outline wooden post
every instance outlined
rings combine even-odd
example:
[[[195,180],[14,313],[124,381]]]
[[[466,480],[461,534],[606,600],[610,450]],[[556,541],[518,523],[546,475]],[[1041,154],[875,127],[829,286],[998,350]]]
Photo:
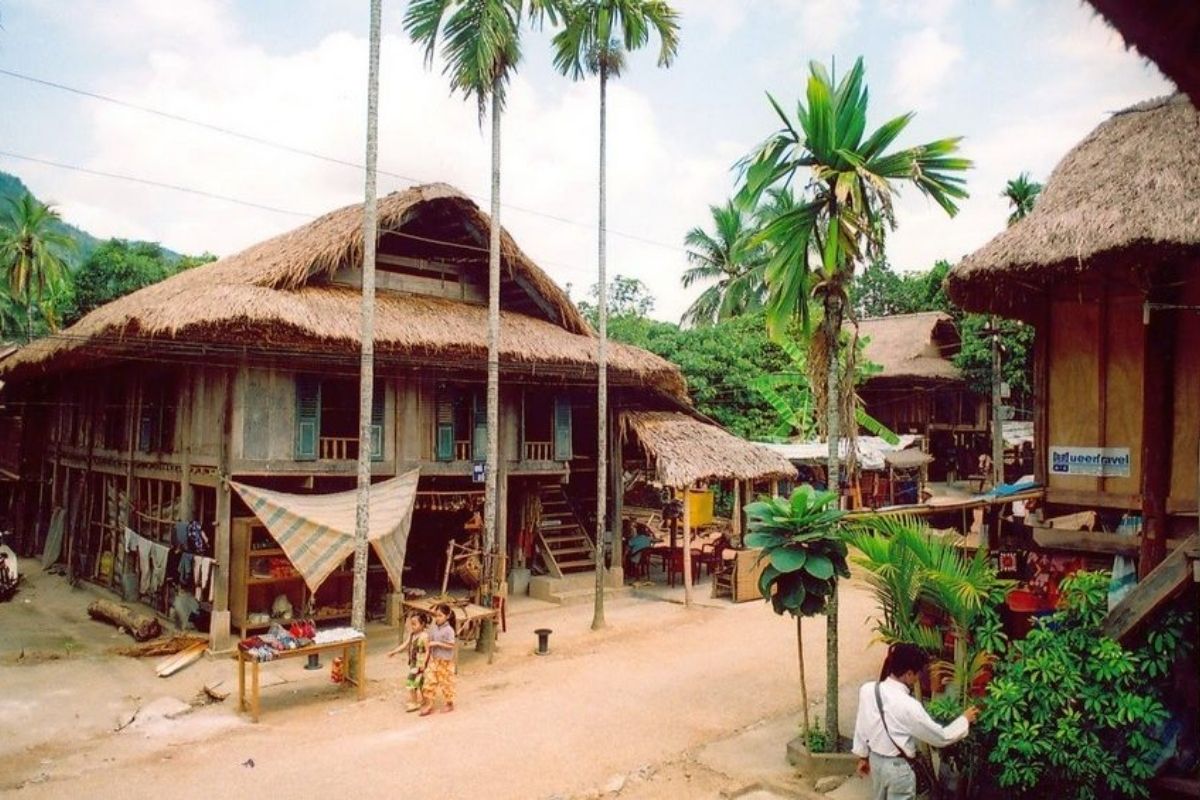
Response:
[[[1167,517],[1167,499],[1169,494],[1172,450],[1175,336],[1174,313],[1166,309],[1151,309],[1149,303],[1164,300],[1159,291],[1153,289],[1147,296],[1143,318],[1142,385],[1143,391],[1141,464],[1142,480],[1142,512],[1143,524],[1139,564],[1139,578],[1144,578],[1166,557]]]
[[[732,531],[734,539],[740,544],[743,535],[742,518],[743,514],[742,509],[742,481],[736,478],[733,482],[733,506]]]
[[[236,371],[226,369],[222,375],[224,386],[224,397],[218,416],[218,463],[216,493],[216,525],[214,555],[216,562],[211,580],[215,581],[213,606],[210,630],[210,650],[217,652],[225,651],[231,648],[230,633],[231,620],[229,611],[231,542],[231,499],[229,482],[230,446],[234,386]]]
[[[622,445],[618,414],[615,410],[610,410],[609,447],[610,452],[609,465],[610,472],[609,489],[611,493],[610,526],[613,534],[611,564],[608,570],[610,585],[621,587],[624,582],[623,563],[623,501],[624,485]]]
[[[684,486],[682,490],[683,494],[683,537],[681,554],[684,588],[685,606],[690,607],[692,603],[692,579],[691,536],[690,486]]]
[[[778,496],[778,480],[773,477],[770,481],[769,491],[772,499]]]
[[[193,408],[193,382],[198,374],[198,370],[188,369],[184,371],[183,386],[177,416],[176,435],[179,441],[181,465],[179,519],[186,522],[193,520],[194,506],[193,489],[191,483],[191,475]]]

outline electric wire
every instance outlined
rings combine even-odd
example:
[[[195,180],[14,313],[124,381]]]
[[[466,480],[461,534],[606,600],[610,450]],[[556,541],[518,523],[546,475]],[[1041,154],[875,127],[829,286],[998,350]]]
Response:
[[[258,145],[325,162],[358,170],[365,170],[365,165],[358,162],[321,153],[252,134],[228,128],[208,122],[61,83],[0,67],[1,75],[118,106],[182,124],[193,126]],[[572,219],[547,212],[503,202],[500,207],[513,211],[543,218],[551,221],[591,230],[596,228],[596,224]],[[611,228],[605,228],[608,234],[645,244],[682,253],[688,252],[685,248]],[[414,185],[429,182],[399,173],[378,168],[377,173]],[[466,192],[467,196],[481,203],[490,200],[478,194]]]

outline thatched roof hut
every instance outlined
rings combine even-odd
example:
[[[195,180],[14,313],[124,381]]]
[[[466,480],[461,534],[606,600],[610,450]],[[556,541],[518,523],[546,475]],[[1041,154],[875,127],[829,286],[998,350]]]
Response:
[[[962,381],[964,376],[951,360],[961,347],[961,340],[953,320],[948,314],[934,311],[884,317],[866,318],[859,322],[859,336],[869,337],[864,353],[868,360],[882,367],[882,371],[872,376],[867,384],[894,381]]]
[[[1200,5],[1193,0],[1157,0],[1152,3],[1131,3],[1126,0],[1089,0],[1090,4],[1120,32],[1126,41],[1156,63],[1165,75],[1172,79],[1180,89],[1189,95],[1194,103],[1200,103],[1200,60],[1197,56],[1200,39]]]
[[[1021,318],[1031,316],[1029,296],[1062,279],[1085,272],[1107,272],[1127,278],[1169,259],[1182,262],[1200,251],[1200,113],[1184,95],[1176,95],[1139,104],[1115,114],[1069,152],[1055,169],[1032,212],[955,266],[946,281],[953,301],[969,310],[994,312]]]
[[[30,344],[3,362],[0,372],[6,379],[34,376],[131,357],[205,361],[230,351],[248,357],[276,358],[302,352],[306,358],[354,358],[359,348],[359,289],[332,282],[337,271],[356,267],[361,261],[362,205],[351,205],[213,263],[194,268],[96,309],[69,329]],[[503,231],[502,238],[501,364],[504,370],[583,379],[595,376],[595,341],[593,332],[565,293]],[[379,291],[376,312],[376,357],[381,364],[452,364],[457,369],[483,369],[486,362],[486,306],[415,293]],[[379,200],[380,251],[393,250],[414,258],[434,258],[486,273],[489,218],[466,196],[446,184],[432,184],[394,193]],[[615,343],[609,349],[610,378],[617,385],[642,385],[686,403],[685,381],[676,367],[649,352]]]
[[[623,442],[634,436],[653,464],[655,481],[674,487],[689,486],[697,481],[756,480],[797,477],[797,470],[785,457],[765,447],[739,438],[718,427],[681,413],[665,411],[623,411],[620,416],[621,435]]]

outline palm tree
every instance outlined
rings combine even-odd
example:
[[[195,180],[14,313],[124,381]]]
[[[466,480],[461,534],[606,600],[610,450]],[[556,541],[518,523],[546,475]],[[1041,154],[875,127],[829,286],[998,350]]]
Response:
[[[484,518],[484,571],[485,601],[490,603],[494,582],[493,558],[501,531],[497,530],[497,474],[499,462],[499,320],[501,223],[500,216],[500,126],[506,87],[520,60],[520,30],[525,12],[536,25],[547,17],[554,23],[562,5],[561,0],[475,0],[411,0],[402,25],[413,41],[425,47],[426,66],[432,66],[440,33],[443,37],[442,54],[446,62],[443,72],[449,76],[452,91],[476,100],[481,127],[491,101],[491,187],[489,255],[487,391],[486,406],[487,441]],[[486,626],[479,639],[487,649],[493,644],[490,626]]]
[[[602,543],[605,537],[607,509],[607,293],[606,270],[606,148],[607,82],[610,77],[619,77],[625,66],[624,53],[647,45],[652,30],[657,32],[660,43],[658,66],[667,67],[674,60],[678,46],[678,14],[663,0],[574,0],[565,7],[563,30],[554,36],[555,65],[561,73],[579,81],[588,74],[599,76],[600,103],[598,264],[598,393],[596,563],[596,585],[593,629],[604,627],[604,568]]]
[[[734,202],[728,202],[722,206],[710,206],[714,229],[712,234],[698,226],[686,233],[687,260],[692,266],[683,273],[680,281],[685,289],[695,284],[713,281],[683,314],[682,323],[698,327],[711,325],[741,314],[760,310],[766,297],[763,276],[766,261],[763,246],[751,247],[750,240],[757,229],[750,226],[751,221]]]
[[[358,630],[365,630],[369,539],[369,505],[371,469],[371,413],[374,397],[374,341],[375,273],[378,218],[377,206],[378,106],[380,42],[382,0],[370,0],[367,126],[366,135],[366,165],[364,187],[363,243],[359,407],[359,439],[357,464],[355,541],[352,592],[351,625]]]
[[[47,302],[47,295],[62,287],[68,279],[66,255],[76,249],[75,241],[55,225],[61,222],[60,213],[50,205],[42,203],[27,192],[17,198],[8,200],[8,207],[0,222],[0,265],[7,273],[9,293],[14,302],[21,301],[24,305],[27,341],[33,338],[34,309],[39,307],[49,329],[57,329],[56,315]]]
[[[895,227],[893,199],[899,182],[909,182],[952,216],[959,210],[954,200],[968,196],[960,172],[970,167],[970,161],[955,156],[959,139],[951,138],[888,153],[888,149],[913,118],[912,112],[898,116],[866,136],[868,96],[861,57],[840,81],[835,82],[821,64],[811,63],[806,102],[798,102],[794,122],[773,97],[767,96],[784,125],[741,163],[743,182],[739,198],[744,207],[753,208],[768,188],[794,186],[799,194],[796,204],[768,221],[756,239],[775,247],[766,268],[768,329],[777,338],[797,319],[810,339],[810,370],[818,407],[823,407],[825,432],[829,443],[828,478],[830,488],[840,487],[838,445],[843,408],[853,403],[854,347],[842,359],[840,334],[856,265],[862,260],[882,257],[886,230]],[[835,593],[827,617],[827,686],[837,686],[837,606]],[[835,742],[838,730],[836,692],[829,691],[826,710],[827,733]],[[810,294],[819,297],[824,309],[822,325],[813,332],[807,308]]]
[[[1000,195],[1008,200],[1013,209],[1006,223],[1010,226],[1021,220],[1031,212],[1038,197],[1043,188],[1043,184],[1031,180],[1028,172],[1023,172],[1015,179],[1009,180]]]

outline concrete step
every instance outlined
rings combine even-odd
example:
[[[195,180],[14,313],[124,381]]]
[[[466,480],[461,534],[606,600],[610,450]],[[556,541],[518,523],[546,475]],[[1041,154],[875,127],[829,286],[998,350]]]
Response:
[[[595,578],[594,572],[589,571],[567,575],[562,578],[554,578],[550,576],[534,576],[530,582],[529,595],[533,598],[562,605],[593,602]],[[605,598],[612,598],[632,596],[632,587],[622,586],[606,586],[605,591]]]

